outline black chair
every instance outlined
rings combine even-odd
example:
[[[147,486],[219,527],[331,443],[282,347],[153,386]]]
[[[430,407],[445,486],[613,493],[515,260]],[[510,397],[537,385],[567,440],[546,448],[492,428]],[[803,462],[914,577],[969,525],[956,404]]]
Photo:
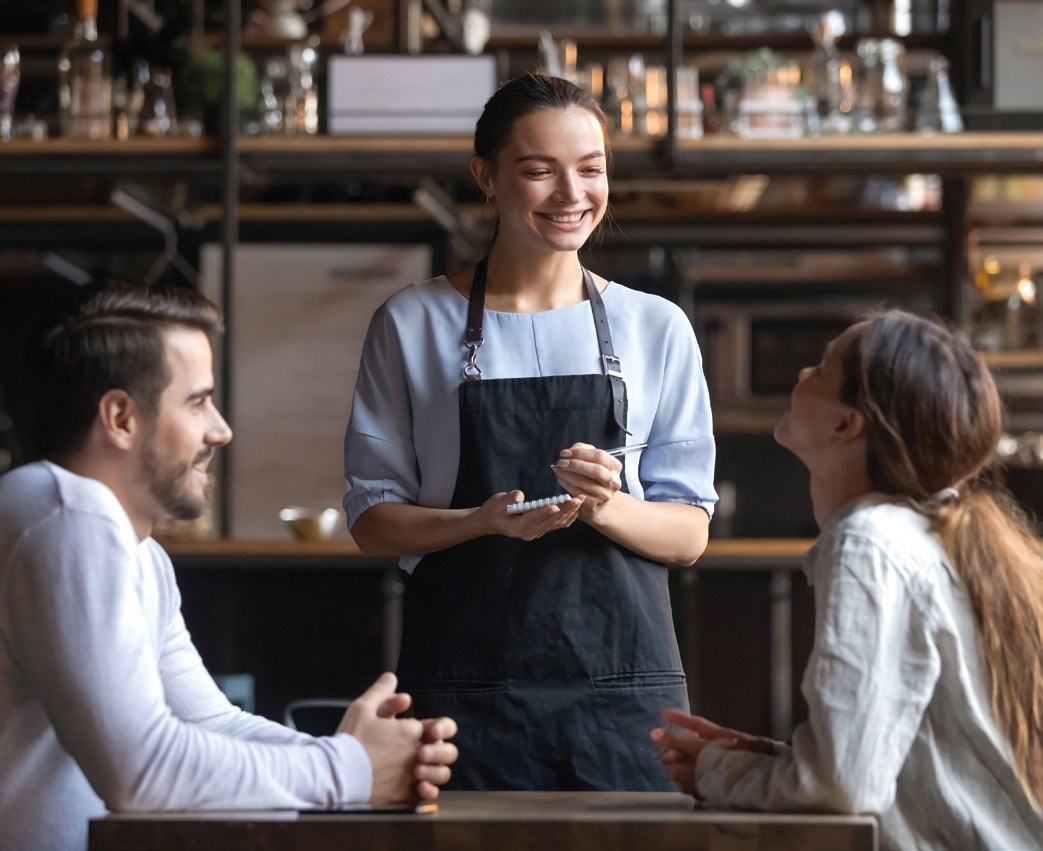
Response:
[[[294,730],[317,736],[333,735],[351,701],[350,699],[327,698],[310,698],[291,701],[284,709],[283,718],[284,725]]]

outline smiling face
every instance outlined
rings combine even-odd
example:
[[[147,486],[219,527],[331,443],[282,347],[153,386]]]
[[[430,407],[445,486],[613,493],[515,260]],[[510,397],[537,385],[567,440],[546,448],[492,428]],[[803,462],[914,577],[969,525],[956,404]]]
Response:
[[[578,107],[540,109],[522,116],[514,122],[509,139],[492,164],[476,156],[471,167],[482,190],[495,201],[500,220],[497,242],[528,251],[546,252],[575,251],[581,248],[605,214],[608,198],[607,160],[605,139],[597,118],[588,110]]]
[[[206,506],[207,468],[215,447],[228,443],[233,433],[213,404],[212,354],[209,340],[203,332],[188,328],[170,328],[163,333],[166,358],[171,380],[161,395],[156,416],[147,420],[140,455],[140,483],[146,494],[147,512],[153,521],[167,517],[190,519],[200,516]]]
[[[791,397],[790,406],[774,430],[775,441],[788,449],[810,467],[811,461],[825,450],[845,428],[853,408],[841,401],[841,389],[843,381],[843,358],[860,331],[860,325],[853,325],[829,343],[819,364],[802,369]]]

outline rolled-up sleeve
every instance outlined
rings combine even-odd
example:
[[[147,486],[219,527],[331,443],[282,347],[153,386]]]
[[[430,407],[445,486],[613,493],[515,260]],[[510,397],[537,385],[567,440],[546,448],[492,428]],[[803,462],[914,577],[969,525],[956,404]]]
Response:
[[[809,720],[795,728],[792,746],[773,756],[707,746],[696,764],[697,791],[710,803],[777,810],[819,810],[843,812],[885,812],[895,801],[896,783],[940,673],[939,654],[930,639],[930,626],[917,606],[902,574],[871,541],[847,535],[825,557],[832,563],[816,577],[816,638],[803,681],[803,693],[809,705]]]
[[[419,472],[413,441],[411,400],[398,333],[385,305],[375,313],[367,333],[355,388],[351,415],[345,437],[345,473],[347,492],[343,503],[349,530],[365,510],[381,502],[417,502],[419,490]]]
[[[715,451],[709,396],[703,372],[701,354],[690,323],[679,307],[671,306],[674,315],[661,346],[662,360],[657,362],[653,356],[648,366],[661,371],[661,388],[648,439],[649,448],[642,454],[639,471],[646,501],[681,502],[701,506],[711,517],[717,497],[713,484]],[[652,381],[649,374],[643,380]]]

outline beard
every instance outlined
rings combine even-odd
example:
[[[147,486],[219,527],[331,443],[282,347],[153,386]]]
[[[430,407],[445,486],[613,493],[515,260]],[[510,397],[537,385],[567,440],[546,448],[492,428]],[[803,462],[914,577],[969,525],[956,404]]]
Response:
[[[142,456],[142,472],[147,486],[152,496],[170,517],[181,520],[190,520],[200,517],[207,505],[207,495],[198,496],[191,492],[190,479],[194,466],[209,459],[214,451],[210,448],[201,451],[191,463],[182,461],[164,465],[152,446],[148,446]]]

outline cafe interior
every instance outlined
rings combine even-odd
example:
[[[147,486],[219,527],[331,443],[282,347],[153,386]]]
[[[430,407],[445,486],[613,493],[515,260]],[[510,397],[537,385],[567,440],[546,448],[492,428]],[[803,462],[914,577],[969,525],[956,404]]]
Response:
[[[0,475],[34,457],[24,351],[31,330],[60,295],[88,281],[107,278],[192,287],[224,308],[226,332],[216,344],[217,401],[236,434],[211,467],[212,504],[197,521],[167,521],[155,533],[174,563],[186,623],[209,671],[236,706],[319,735],[332,731],[344,703],[398,660],[404,578],[395,559],[361,555],[344,522],[343,442],[363,340],[374,309],[404,285],[474,263],[489,245],[491,212],[468,171],[475,118],[500,83],[533,69],[569,79],[593,93],[608,117],[612,152],[610,222],[581,255],[586,266],[626,286],[664,296],[689,316],[701,350],[714,420],[717,503],[706,552],[693,566],[670,570],[671,605],[693,710],[731,727],[785,741],[808,713],[799,685],[814,631],[813,599],[800,563],[816,532],[805,468],[771,437],[800,369],[818,360],[826,343],[871,308],[897,306],[946,318],[986,356],[1004,400],[1004,432],[996,452],[1009,488],[1031,513],[1043,511],[1043,228],[1043,10],[1032,0],[197,0],[6,0],[0,12]],[[69,106],[69,92],[78,85],[93,108]]]

